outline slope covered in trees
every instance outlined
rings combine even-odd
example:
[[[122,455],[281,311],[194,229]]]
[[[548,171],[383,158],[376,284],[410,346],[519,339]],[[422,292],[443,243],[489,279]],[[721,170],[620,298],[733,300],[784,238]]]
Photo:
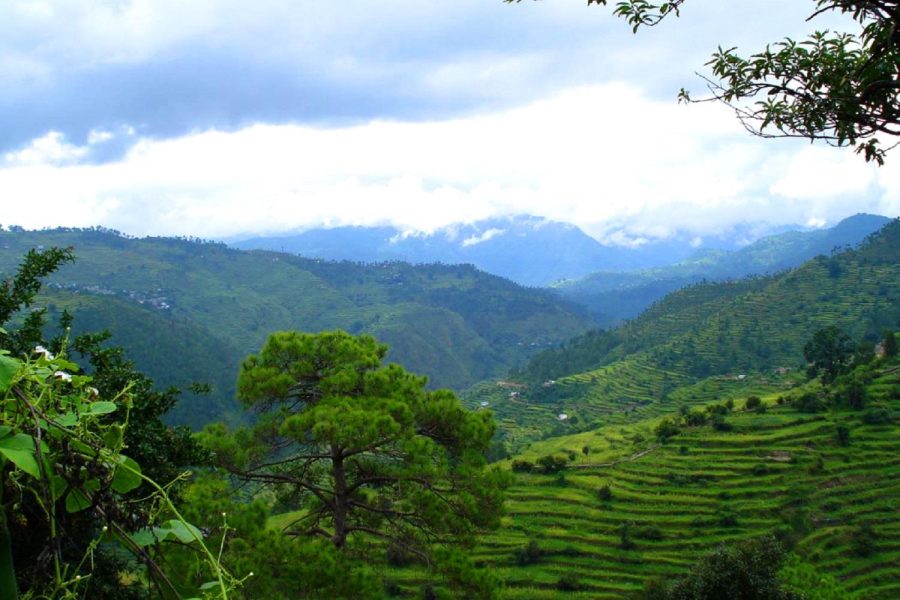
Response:
[[[832,228],[812,231],[791,231],[764,237],[738,250],[702,250],[687,259],[670,266],[627,272],[599,272],[580,279],[561,283],[553,288],[564,297],[584,306],[604,325],[611,326],[635,317],[666,294],[702,281],[722,281],[742,278],[747,276],[771,274],[796,267],[818,255],[830,255],[836,251],[856,246],[868,236],[888,223],[889,219],[877,215],[859,214],[843,220]]]
[[[74,247],[77,260],[50,277],[44,301],[58,312],[70,307],[74,312],[76,327],[114,329],[116,343],[122,344],[155,379],[164,384],[187,385],[199,379],[212,380],[214,409],[202,405],[179,414],[194,426],[206,422],[209,414],[232,411],[234,377],[240,357],[258,349],[267,335],[274,330],[320,331],[341,328],[353,333],[370,332],[394,348],[388,358],[429,376],[432,386],[460,389],[505,371],[539,349],[553,346],[589,328],[592,322],[583,311],[545,291],[525,288],[467,266],[330,263],[268,252],[242,252],[217,244],[163,238],[129,239],[107,231],[30,231],[0,232],[0,274],[11,273],[27,249],[42,246]]]
[[[843,328],[853,339],[874,345],[885,329],[897,327],[900,312],[900,222],[895,220],[857,249],[827,257],[819,257],[794,270],[774,276],[713,284],[698,284],[671,294],[634,320],[612,331],[596,331],[574,339],[561,348],[540,353],[510,379],[523,387],[513,388],[487,383],[472,391],[469,402],[488,402],[516,443],[551,433],[609,423],[629,421],[676,409],[678,401],[690,403],[712,397],[706,389],[760,386],[765,390],[777,389],[804,376],[804,346],[817,330],[832,325]]]

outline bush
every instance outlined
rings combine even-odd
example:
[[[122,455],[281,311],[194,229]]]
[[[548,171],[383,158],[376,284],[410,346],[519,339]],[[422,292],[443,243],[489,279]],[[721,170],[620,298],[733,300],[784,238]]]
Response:
[[[529,461],[523,460],[513,460],[511,467],[514,472],[525,472],[529,473],[535,471],[535,465]]]
[[[589,446],[586,445],[582,447],[582,452],[585,456],[589,455],[591,450]]]
[[[652,525],[637,527],[634,532],[634,537],[641,539],[648,540],[659,541],[665,538],[662,531],[658,526]]]
[[[597,490],[597,497],[602,501],[607,502],[613,499],[613,495],[609,484],[605,484]]]
[[[537,463],[540,468],[542,473],[547,474],[553,474],[558,472],[565,468],[568,462],[566,458],[554,455],[545,455],[538,459]]]
[[[656,427],[654,430],[655,435],[660,442],[665,443],[671,438],[680,433],[680,429],[676,423],[672,419],[664,418]]]
[[[737,517],[729,508],[720,512],[718,522],[721,527],[735,527],[738,525],[738,521]]]
[[[721,431],[725,432],[733,430],[733,425],[727,422],[723,416],[715,414],[711,422],[713,428],[717,431]]]
[[[631,538],[630,529],[630,524],[626,522],[621,525],[620,534],[620,543],[619,547],[624,550],[633,550],[636,546]]]
[[[517,565],[522,566],[532,565],[540,561],[545,553],[543,551],[539,546],[535,540],[530,540],[525,546],[518,548],[514,551],[514,558]]]
[[[853,551],[856,555],[864,558],[872,555],[875,551],[875,545],[876,535],[870,524],[866,523],[855,528],[850,537],[850,544]]]
[[[794,405],[799,411],[807,413],[815,413],[823,411],[826,407],[825,404],[817,394],[812,392],[807,392],[796,398],[793,402]]]
[[[888,410],[884,409],[874,409],[868,411],[862,415],[862,422],[868,425],[878,425],[891,424],[893,420]]]
[[[578,591],[582,589],[582,586],[576,574],[566,573],[560,577],[555,587],[560,591]]]
[[[758,477],[763,476],[769,473],[769,469],[767,465],[763,464],[757,464],[753,469],[753,475]]]
[[[762,403],[760,398],[756,396],[751,396],[746,399],[745,405],[745,410],[751,410],[755,409],[761,405]]]
[[[697,411],[691,411],[683,416],[683,420],[685,425],[690,427],[703,426],[706,422],[707,418],[705,414],[701,412]]]
[[[837,440],[838,444],[845,447],[849,445],[850,441],[850,430],[848,426],[842,424],[837,426],[836,430]]]
[[[577,456],[576,452],[571,450],[567,450],[566,453],[567,457],[570,462],[574,462],[575,461]]]

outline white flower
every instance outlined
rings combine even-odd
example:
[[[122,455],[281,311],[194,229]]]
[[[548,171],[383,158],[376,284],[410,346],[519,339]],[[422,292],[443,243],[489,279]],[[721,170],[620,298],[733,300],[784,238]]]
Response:
[[[87,390],[88,391],[91,398],[98,398],[99,396],[99,391],[94,387],[88,387]]]
[[[45,347],[41,345],[37,345],[32,352],[43,355],[47,360],[53,360],[53,355]]]
[[[62,371],[55,371],[54,376],[62,380],[67,382],[71,382],[72,380],[72,375],[66,372]]]

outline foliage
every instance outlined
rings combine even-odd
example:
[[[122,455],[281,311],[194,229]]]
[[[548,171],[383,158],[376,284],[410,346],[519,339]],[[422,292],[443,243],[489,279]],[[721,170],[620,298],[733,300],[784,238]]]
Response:
[[[74,255],[71,249],[53,247],[46,250],[29,249],[16,271],[15,275],[0,281],[0,324],[7,324],[19,310],[30,306],[41,287],[41,280],[56,270],[62,265],[74,261]],[[45,310],[34,310],[28,314],[19,330],[11,333],[3,332],[0,336],[0,345],[16,354],[27,352],[42,341],[43,318]]]
[[[712,77],[705,77],[712,100],[720,101],[731,107],[747,130],[762,137],[797,137],[824,141],[837,146],[851,145],[868,160],[883,164],[885,151],[879,144],[879,136],[900,136],[900,104],[897,65],[900,60],[900,44],[895,31],[900,5],[896,0],[815,0],[816,8],[810,19],[832,12],[849,15],[859,27],[859,33],[817,31],[801,42],[788,38],[767,46],[765,50],[745,58],[739,55],[736,48],[720,47],[707,64],[712,70]],[[642,26],[655,26],[668,16],[678,15],[685,0],[674,0],[656,3],[645,0],[617,1],[613,13],[626,20],[635,32]],[[679,98],[691,102],[690,94],[682,89]],[[606,5],[608,0],[588,0],[588,4]]]
[[[884,335],[883,344],[884,356],[891,358],[897,356],[898,352],[898,345],[895,333],[891,331],[886,331]]]
[[[875,540],[878,538],[870,523],[863,523],[855,528],[850,535],[850,545],[853,551],[856,555],[864,558],[872,555],[876,550]]]
[[[88,376],[80,375],[76,364],[40,347],[22,361],[11,357],[7,351],[0,351],[0,549],[0,581],[4,587],[0,595],[5,599],[17,598],[16,581],[32,598],[74,598],[99,593],[104,577],[93,586],[94,565],[109,567],[108,560],[95,561],[103,552],[102,544],[116,543],[147,565],[147,576],[162,588],[171,588],[171,581],[146,550],[148,545],[171,538],[185,544],[194,544],[213,575],[216,597],[227,599],[229,589],[238,583],[225,572],[205,544],[201,533],[181,517],[164,488],[146,476],[133,458],[122,453],[129,415],[134,399],[127,387],[114,396],[101,396]],[[129,494],[143,485],[148,489],[139,496]],[[110,597],[130,597],[127,592]],[[73,534],[86,539],[69,539]]]
[[[774,538],[769,537],[738,543],[732,546],[721,545],[712,553],[702,558],[693,568],[690,574],[677,580],[668,587],[665,594],[655,597],[670,600],[719,600],[725,598],[737,600],[779,600],[800,599],[799,595],[786,589],[778,579],[777,575],[786,557],[784,549]]]
[[[541,468],[541,472],[545,474],[551,474],[558,473],[567,467],[567,460],[561,456],[555,455],[543,455],[537,461],[537,465]]]
[[[667,442],[671,438],[679,434],[680,432],[680,428],[674,420],[664,417],[654,429],[654,433],[659,441],[663,443]]]
[[[523,566],[534,564],[540,561],[544,553],[535,540],[530,540],[526,545],[515,550],[514,557],[516,564]]]
[[[839,374],[845,370],[853,353],[852,339],[839,326],[831,325],[817,331],[804,347],[803,352],[804,356],[811,365],[815,372],[820,373],[824,383],[832,383]]]
[[[250,355],[243,363],[238,381],[239,397],[259,414],[256,426],[229,434],[222,425],[208,426],[202,437],[220,464],[241,480],[272,488],[278,494],[295,502],[302,512],[286,533],[304,539],[323,539],[350,555],[363,554],[370,565],[383,560],[383,554],[375,555],[372,544],[381,541],[401,547],[447,578],[470,572],[444,545],[471,543],[478,531],[498,526],[507,475],[496,469],[487,469],[485,456],[495,429],[490,411],[467,412],[450,391],[425,391],[425,378],[410,374],[396,364],[382,365],[387,348],[369,336],[353,336],[341,331],[316,334],[282,332],[273,334],[258,355]],[[442,573],[442,560],[450,570]]]

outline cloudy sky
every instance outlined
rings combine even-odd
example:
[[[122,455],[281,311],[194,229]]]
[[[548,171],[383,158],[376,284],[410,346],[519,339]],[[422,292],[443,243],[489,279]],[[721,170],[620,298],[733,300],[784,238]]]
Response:
[[[900,154],[879,170],[847,151],[793,141],[756,139],[746,134],[725,107],[709,104],[681,106],[674,101],[679,87],[703,91],[697,72],[718,44],[756,51],[769,41],[806,32],[813,0],[690,0],[680,19],[634,35],[604,7],[586,7],[584,0],[547,0],[510,5],[498,0],[253,0],[7,0],[0,11],[0,221],[27,227],[104,225],[136,235],[162,234],[216,237],[281,231],[325,224],[391,224],[424,232],[454,222],[525,213],[573,223],[602,239],[720,232],[737,223],[826,225],[858,211],[900,215]]]

